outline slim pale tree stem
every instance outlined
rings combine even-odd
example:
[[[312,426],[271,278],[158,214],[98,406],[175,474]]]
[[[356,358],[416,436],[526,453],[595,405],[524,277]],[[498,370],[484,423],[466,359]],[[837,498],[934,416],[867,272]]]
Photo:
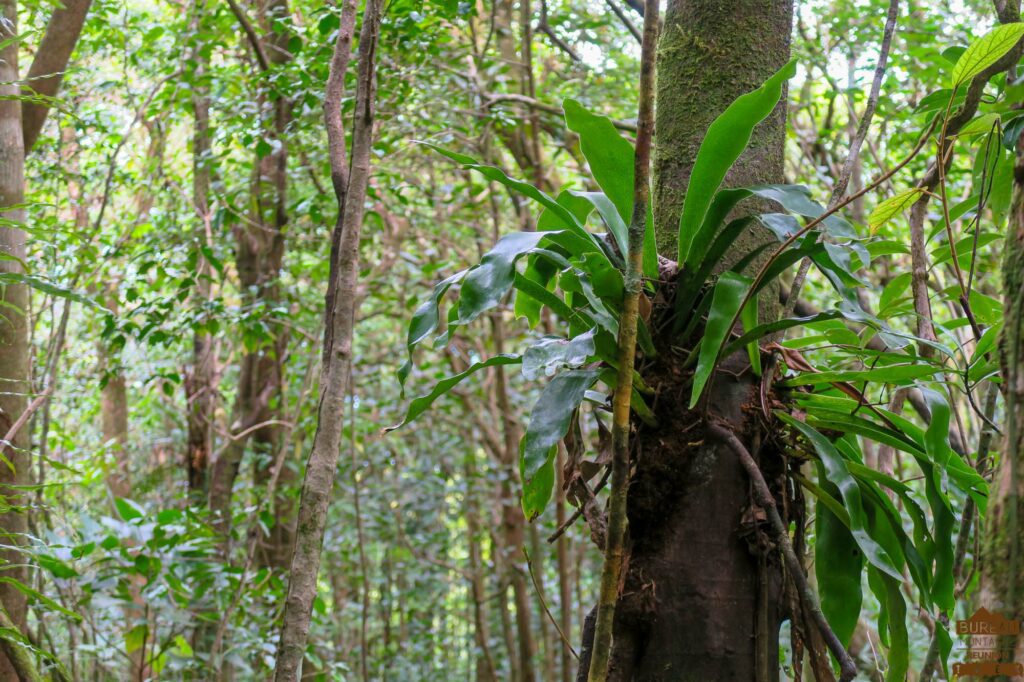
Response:
[[[352,344],[358,297],[356,292],[359,261],[359,240],[369,176],[375,106],[376,61],[383,0],[366,0],[359,43],[359,60],[351,155],[346,169],[344,130],[341,118],[341,100],[354,27],[355,0],[345,0],[324,103],[333,181],[339,210],[333,237],[325,319],[324,349],[316,430],[302,488],[289,584],[278,647],[275,682],[296,682],[300,676],[317,588],[317,578],[329,504],[340,451],[345,400],[351,378]]]
[[[890,0],[881,46],[867,103],[857,129],[850,143],[849,153],[833,188],[828,207],[833,208],[841,201],[846,191],[855,167],[858,162],[862,146],[867,136],[879,99],[881,86],[886,72],[888,59],[899,13],[899,0]],[[788,317],[792,315],[811,265],[810,258],[804,258],[794,278],[782,317]],[[851,116],[853,112],[851,103]]]
[[[642,285],[643,249],[649,194],[650,155],[653,132],[653,110],[656,50],[659,12],[657,0],[646,0],[641,59],[638,122],[635,157],[633,207],[628,237],[629,251],[625,275],[625,293],[619,325],[617,383],[613,398],[613,452],[611,486],[604,562],[601,579],[593,651],[589,672],[589,682],[602,682],[607,679],[612,643],[612,633],[625,547],[627,520],[627,494],[629,474],[629,442],[631,391],[635,355],[639,301]]]

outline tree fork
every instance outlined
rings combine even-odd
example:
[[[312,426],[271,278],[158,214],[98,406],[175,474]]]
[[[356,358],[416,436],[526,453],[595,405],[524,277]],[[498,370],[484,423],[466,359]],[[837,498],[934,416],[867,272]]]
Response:
[[[626,265],[623,307],[619,325],[617,382],[613,398],[613,451],[611,485],[604,563],[602,571],[592,659],[588,678],[590,682],[603,682],[607,679],[616,602],[618,595],[624,553],[627,522],[627,497],[629,478],[629,447],[630,409],[636,344],[639,302],[642,284],[643,250],[649,194],[650,157],[653,132],[653,109],[656,50],[659,12],[657,0],[646,0],[641,58],[638,122],[634,168],[633,210],[628,235],[629,252]]]

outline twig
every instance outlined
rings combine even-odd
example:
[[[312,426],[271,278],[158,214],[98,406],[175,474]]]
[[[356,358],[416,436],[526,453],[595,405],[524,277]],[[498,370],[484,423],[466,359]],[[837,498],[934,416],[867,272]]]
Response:
[[[888,58],[899,12],[899,0],[890,0],[880,51],[867,103],[856,132],[850,143],[849,153],[833,188],[827,208],[834,208],[844,195],[859,157],[862,146],[867,136],[878,103],[882,81],[886,71]],[[791,316],[811,265],[811,259],[805,256],[794,278],[789,297],[785,305],[782,319]]]
[[[642,35],[638,29],[618,5],[615,0],[606,0],[606,3],[612,11],[619,19],[633,36],[638,43],[642,43]]]
[[[805,609],[809,612],[830,651],[840,664],[840,682],[848,682],[856,676],[857,670],[855,663],[829,625],[822,612],[816,596],[808,584],[802,565],[795,553],[786,528],[779,514],[775,500],[758,466],[748,451],[731,430],[715,422],[708,422],[708,431],[730,447],[739,458],[752,483],[755,500],[766,512],[775,541],[781,548],[788,570]]]
[[[523,104],[531,108],[562,117],[564,113],[561,107],[549,104],[522,94],[512,93],[486,93],[484,96],[487,107],[495,103],[506,102],[513,102]],[[636,133],[637,129],[637,124],[626,121],[612,119],[611,122],[618,129],[627,132]]]
[[[562,629],[551,613],[539,584],[533,570],[532,561],[525,547],[522,550],[525,557],[529,573],[537,595],[548,618],[555,628],[565,646],[578,662],[579,656]]]
[[[269,61],[263,48],[262,42],[249,19],[246,15],[244,9],[239,6],[235,0],[227,0],[229,7],[237,19],[252,46],[259,65],[264,72],[269,70]]]
[[[573,514],[551,535],[547,539],[547,543],[553,543],[572,526],[579,517],[584,514],[587,502],[583,506],[577,507]],[[608,467],[593,492],[594,496],[603,489],[611,473],[611,469]]]

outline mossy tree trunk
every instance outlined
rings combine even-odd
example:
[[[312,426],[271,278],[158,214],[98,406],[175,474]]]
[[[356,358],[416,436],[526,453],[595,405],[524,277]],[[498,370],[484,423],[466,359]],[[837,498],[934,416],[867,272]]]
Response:
[[[752,506],[749,479],[736,455],[703,432],[708,417],[726,423],[752,453],[760,453],[760,465],[770,485],[777,488],[784,475],[783,459],[769,448],[760,448],[766,426],[759,414],[758,383],[744,357],[727,358],[706,394],[707,410],[687,411],[688,383],[667,338],[657,340],[664,352],[646,371],[646,380],[660,393],[656,406],[659,427],[638,430],[628,507],[630,542],[628,567],[617,606],[609,680],[755,680],[759,682],[778,680],[778,635],[783,599],[781,574],[775,553],[759,553],[751,548],[755,535],[744,520]],[[669,0],[658,50],[654,166],[654,215],[660,253],[674,259],[679,219],[693,161],[708,126],[735,98],[756,88],[788,61],[793,6],[791,0]],[[782,182],[786,98],[755,131],[749,148],[726,178],[729,186]],[[751,231],[736,243],[732,260],[750,250],[760,241],[773,239],[765,232]],[[776,314],[775,296],[762,294],[762,317]]]
[[[1024,137],[1018,141],[1014,180],[1013,198],[1007,233],[1003,266],[1004,326],[1001,353],[1004,398],[1006,402],[1004,445],[990,493],[981,566],[981,605],[1010,619],[1024,620],[1024,511]],[[1004,660],[1024,661],[1024,636],[1018,635],[1015,642],[1005,644],[1014,647],[1014,656],[1007,655]]]

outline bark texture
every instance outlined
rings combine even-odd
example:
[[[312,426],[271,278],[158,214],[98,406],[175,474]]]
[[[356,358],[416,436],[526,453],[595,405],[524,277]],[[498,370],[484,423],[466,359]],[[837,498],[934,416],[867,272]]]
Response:
[[[1024,503],[1024,138],[1018,141],[1014,177],[1014,192],[1008,226],[1003,266],[1004,326],[1001,353],[1004,398],[1006,402],[1006,429],[1005,442],[996,475],[991,488],[981,563],[981,605],[1010,619],[1024,620]],[[1014,648],[1014,656],[1004,660],[1024,661],[1024,636],[1018,635],[1015,642],[1003,643]]]
[[[24,151],[18,81],[18,57],[19,41],[10,39],[18,34],[16,0],[3,0],[0,4],[3,20],[0,24],[0,43],[5,43],[0,50],[0,219],[17,224],[25,222],[26,214],[24,208],[3,208],[24,205]],[[29,291],[24,284],[8,284],[0,289],[0,300],[3,311],[0,315],[0,433],[5,434],[26,409],[29,389],[28,309]],[[30,484],[28,445],[29,429],[21,428],[12,443],[4,443],[0,453],[10,465],[0,464],[0,496],[6,505],[16,506],[28,502],[27,498],[10,486]],[[24,230],[11,227],[0,230],[0,251],[16,258],[0,260],[0,272],[23,272],[20,264],[26,258],[26,236]],[[24,631],[26,615],[26,596],[13,586],[0,583],[0,602],[15,627]],[[0,514],[0,536],[4,545],[23,545],[27,526],[27,515],[16,510]],[[27,584],[27,573],[22,555],[13,549],[0,552],[4,575]],[[19,680],[14,663],[6,653],[0,657],[0,680]]]
[[[367,0],[359,43],[360,52],[352,143],[351,162],[346,158],[344,129],[341,117],[341,104],[354,24],[355,1],[346,0],[331,66],[324,106],[334,187],[339,210],[334,230],[325,321],[324,353],[317,418],[317,427],[303,482],[289,583],[277,655],[275,682],[294,682],[299,679],[317,586],[317,578],[327,516],[341,444],[345,399],[352,376],[352,347],[358,297],[359,241],[369,177],[375,107],[377,48],[384,0]]]
[[[659,43],[656,118],[657,138],[654,153],[654,217],[660,254],[675,259],[679,216],[693,164],[707,128],[737,97],[755,89],[789,60],[793,0],[669,0],[663,21],[664,27]],[[755,129],[749,146],[728,175],[725,183],[732,186],[782,181],[785,132],[785,95],[770,116]],[[738,240],[736,248],[748,251],[762,240],[775,240],[761,227]]]
[[[51,106],[51,101],[57,94],[72,53],[79,37],[92,0],[65,0],[62,4],[57,4],[28,73],[22,93],[34,100],[22,103],[22,120],[23,152],[31,152]]]
[[[202,500],[207,488],[207,472],[212,452],[213,438],[212,421],[216,404],[216,355],[213,337],[202,328],[193,332],[193,351],[192,362],[186,374],[185,385],[187,404],[187,440],[186,469],[189,492],[193,499]],[[196,64],[195,85],[193,91],[194,126],[192,142],[193,170],[193,204],[196,214],[197,228],[195,232],[194,246],[198,252],[196,258],[196,294],[201,305],[210,301],[212,292],[212,269],[200,247],[209,244],[211,229],[211,216],[209,203],[210,173],[210,133],[209,129],[210,97],[205,77],[208,65],[208,52],[199,44],[194,54]],[[197,28],[201,29],[202,13],[206,7],[200,7]]]

